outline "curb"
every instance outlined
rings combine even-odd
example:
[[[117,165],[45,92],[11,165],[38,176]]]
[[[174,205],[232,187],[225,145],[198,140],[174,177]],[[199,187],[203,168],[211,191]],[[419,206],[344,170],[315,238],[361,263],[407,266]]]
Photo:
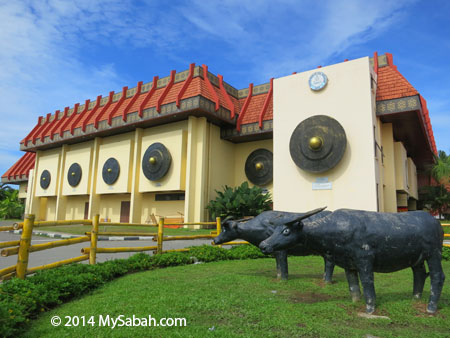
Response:
[[[130,236],[126,237],[114,236],[98,236],[98,241],[118,241],[141,240],[152,240],[150,239],[154,236]],[[45,237],[54,238],[67,239],[80,237],[82,235],[75,235],[55,233],[40,231],[33,231],[31,234]],[[23,230],[11,230],[8,232],[16,234],[21,234]]]

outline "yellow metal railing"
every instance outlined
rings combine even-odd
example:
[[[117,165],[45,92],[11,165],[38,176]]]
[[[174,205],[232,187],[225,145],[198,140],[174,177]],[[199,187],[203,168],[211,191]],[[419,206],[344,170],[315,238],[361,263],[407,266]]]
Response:
[[[38,271],[52,268],[66,264],[88,260],[90,264],[96,264],[96,254],[101,253],[136,252],[147,251],[152,251],[158,254],[169,252],[181,252],[190,250],[186,248],[167,250],[163,250],[163,242],[168,241],[202,239],[211,239],[221,233],[221,219],[217,217],[215,222],[202,222],[168,223],[161,217],[157,226],[157,232],[152,233],[140,232],[99,232],[99,225],[116,226],[127,226],[156,227],[154,225],[135,223],[102,223],[98,214],[91,220],[51,221],[34,221],[34,215],[27,215],[23,223],[16,223],[11,226],[4,226],[0,227],[0,231],[6,231],[22,229],[22,232],[20,240],[0,242],[1,256],[5,257],[13,255],[18,255],[17,264],[6,268],[0,269],[0,280],[4,280],[16,276],[23,279],[26,275],[34,273]],[[31,245],[32,232],[34,228],[63,225],[81,225],[91,225],[91,231],[84,234],[86,235],[68,239],[64,239],[36,245]],[[90,247],[82,248],[80,256],[32,268],[28,268],[28,261],[30,253],[84,242],[90,242]],[[98,247],[98,235],[133,236],[146,236],[153,237],[153,241],[157,242],[155,246],[129,247],[103,248]],[[170,226],[199,225],[215,225],[216,229],[208,235],[174,236],[164,236],[164,227],[168,225]],[[224,245],[233,245],[250,244],[245,241],[234,241],[221,244]],[[450,237],[450,234],[444,234],[445,239]],[[450,224],[442,224],[443,227],[448,227]],[[445,247],[450,247],[450,244],[444,244]]]
[[[22,232],[20,240],[0,242],[0,256],[7,257],[13,255],[18,255],[17,264],[6,268],[0,269],[0,280],[4,280],[16,276],[23,279],[26,275],[34,273],[37,271],[48,269],[67,264],[89,260],[89,264],[95,264],[97,254],[102,253],[134,252],[149,251],[160,254],[167,252],[184,251],[190,250],[186,248],[181,249],[163,250],[163,245],[164,241],[203,239],[211,239],[221,233],[221,223],[220,218],[216,218],[216,222],[197,222],[175,223],[165,223],[161,216],[157,226],[157,232],[148,233],[146,232],[99,232],[99,225],[116,226],[127,226],[156,227],[154,225],[135,223],[104,223],[99,221],[100,218],[98,214],[91,220],[51,221],[34,221],[34,215],[27,215],[23,223],[16,223],[11,226],[6,226],[0,227],[0,231],[6,231],[22,229]],[[41,244],[31,245],[32,232],[34,228],[64,225],[81,225],[91,226],[91,231],[85,233],[85,235],[69,239],[63,239]],[[62,246],[66,246],[85,242],[90,242],[90,247],[81,248],[81,256],[59,261],[36,267],[28,268],[28,262],[30,253],[49,249]],[[98,247],[98,235],[127,236],[146,236],[153,237],[154,242],[157,242],[155,246],[129,247],[103,248]],[[164,227],[167,225],[171,226],[198,225],[215,225],[215,230],[208,235],[174,236],[164,236]],[[229,242],[224,245],[248,244],[248,242]]]

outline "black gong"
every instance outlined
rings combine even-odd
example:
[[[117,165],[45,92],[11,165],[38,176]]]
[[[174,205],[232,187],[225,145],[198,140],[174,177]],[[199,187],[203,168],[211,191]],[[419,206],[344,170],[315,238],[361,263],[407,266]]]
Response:
[[[120,166],[118,161],[114,158],[109,158],[104,164],[102,172],[102,176],[105,183],[109,185],[110,185],[114,184],[117,180],[119,176],[120,172]]]
[[[73,163],[69,168],[67,175],[67,179],[70,186],[75,187],[80,183],[82,175],[82,171],[81,166],[77,163]]]
[[[266,149],[257,149],[250,154],[247,159],[245,165],[245,172],[247,177],[250,182],[256,185],[261,186],[265,185],[271,182],[273,178],[273,153]]]
[[[142,161],[142,169],[145,177],[151,181],[155,181],[159,180],[164,177],[167,173],[170,167],[172,159],[169,151],[163,144],[156,142],[149,146],[145,152]]]
[[[347,141],[345,131],[339,122],[329,116],[321,115],[315,115],[301,122],[295,129],[290,138],[290,153],[293,160],[298,167],[306,171],[316,173],[321,173],[329,170],[335,167],[340,161],[345,153]]]
[[[49,171],[48,170],[44,170],[41,174],[40,181],[40,185],[42,189],[46,189],[49,187],[51,180],[51,175]]]

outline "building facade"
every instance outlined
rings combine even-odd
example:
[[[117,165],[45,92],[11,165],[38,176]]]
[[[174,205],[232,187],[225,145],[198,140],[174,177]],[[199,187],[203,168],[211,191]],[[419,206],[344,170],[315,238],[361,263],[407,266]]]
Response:
[[[39,118],[36,126],[22,141],[20,147],[26,154],[2,176],[2,182],[19,184],[20,198],[26,198],[26,213],[32,213],[42,220],[62,220],[90,218],[95,214],[113,222],[152,223],[160,216],[192,222],[207,220],[206,205],[224,185],[236,186],[245,181],[261,186],[273,195],[275,209],[289,211],[303,211],[327,205],[328,209],[347,208],[391,212],[415,210],[418,198],[418,187],[428,182],[427,168],[432,164],[436,148],[425,100],[399,72],[390,54],[379,55],[366,57],[271,80],[267,83],[238,90],[225,82],[222,76],[211,74],[206,66],[198,67],[192,64],[188,70],[160,79],[156,77],[151,82],[110,94]]]

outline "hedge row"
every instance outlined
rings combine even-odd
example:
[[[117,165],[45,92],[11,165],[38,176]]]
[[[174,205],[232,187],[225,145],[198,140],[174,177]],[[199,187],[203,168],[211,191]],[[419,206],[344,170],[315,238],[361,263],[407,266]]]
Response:
[[[247,245],[232,248],[228,250],[221,248],[204,245],[199,247],[192,247],[189,252],[174,252],[151,256],[143,253],[136,254],[127,259],[117,259],[94,265],[80,264],[73,264],[39,272],[34,275],[23,280],[15,278],[0,284],[0,337],[9,337],[21,332],[26,328],[29,320],[34,318],[40,313],[76,297],[81,296],[99,287],[105,283],[128,273],[166,267],[190,264],[200,261],[205,262],[266,257],[256,247]]]

